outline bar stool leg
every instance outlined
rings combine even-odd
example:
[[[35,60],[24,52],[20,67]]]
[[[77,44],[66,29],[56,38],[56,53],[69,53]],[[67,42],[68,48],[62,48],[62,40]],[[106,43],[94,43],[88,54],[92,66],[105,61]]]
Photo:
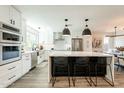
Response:
[[[96,81],[96,85],[94,86],[97,86],[97,64],[95,64],[95,73]]]
[[[87,70],[87,73],[85,73],[86,76],[85,76],[85,79],[86,79],[90,86],[92,86],[92,84],[91,84],[91,79],[90,79],[90,66],[88,66],[88,70]],[[87,78],[87,75],[88,75],[88,78]],[[89,79],[89,80],[88,79]],[[90,81],[89,80],[90,80]]]
[[[92,79],[90,75],[90,81],[91,81],[91,83],[93,83],[94,86],[97,86],[97,64],[93,64],[93,69],[95,73],[95,82]],[[94,74],[94,73],[93,73]],[[91,75],[91,74],[90,74]]]
[[[91,74],[90,70],[91,72],[90,67],[91,67],[89,63],[89,75],[88,73],[90,81],[90,85],[92,86],[92,83]]]
[[[55,66],[53,66],[53,73],[52,82],[52,86],[53,88],[56,80],[55,73]]]
[[[75,76],[76,70],[76,66],[74,66],[73,79],[72,77],[73,85],[75,88]]]
[[[70,86],[70,69],[68,64],[68,76],[69,88]]]

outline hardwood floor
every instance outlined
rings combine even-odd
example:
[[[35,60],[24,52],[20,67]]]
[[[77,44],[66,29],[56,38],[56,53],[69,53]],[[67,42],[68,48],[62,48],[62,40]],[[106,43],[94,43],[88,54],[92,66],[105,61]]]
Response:
[[[38,67],[34,69],[25,75],[20,79],[18,80],[8,87],[9,88],[50,88],[52,87],[50,82],[50,85],[48,82],[48,67],[47,62],[45,62],[41,64],[37,66]],[[124,87],[124,72],[123,68],[121,71],[121,69],[117,72],[115,68],[115,84],[114,88],[122,88]],[[58,78],[60,77],[58,77],[54,87],[57,88],[66,88],[70,87],[68,85],[68,79],[65,77]],[[89,85],[85,79],[77,77],[76,81],[76,85],[75,87],[77,88],[93,88],[93,86],[91,87]],[[98,78],[98,86],[96,87],[103,88],[113,88],[112,86],[111,86],[107,83],[101,78]],[[73,88],[72,81],[71,83],[71,87]]]

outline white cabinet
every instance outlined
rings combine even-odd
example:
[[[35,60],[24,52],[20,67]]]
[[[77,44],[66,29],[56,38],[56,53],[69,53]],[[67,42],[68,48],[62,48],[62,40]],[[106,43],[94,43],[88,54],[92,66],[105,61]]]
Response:
[[[1,5],[0,8],[0,21],[5,23],[10,24],[10,14],[9,10],[10,6],[8,5]]]
[[[24,53],[22,56],[22,60],[23,68],[22,66],[23,70],[22,72],[23,74],[23,75],[27,73],[27,71],[28,73],[31,68],[31,53]]]
[[[21,27],[21,13],[16,9],[12,6],[6,5],[2,5],[4,6],[0,6],[0,21],[5,23],[9,25],[11,25],[15,27],[20,29]]]
[[[21,22],[22,26],[21,24],[22,34],[22,42],[25,47],[26,41],[26,19],[22,18]]]
[[[21,14],[18,10],[11,6],[10,9],[10,20],[11,22],[9,23],[17,28],[20,28],[21,26]]]
[[[1,66],[0,67],[0,74],[1,72],[0,77],[0,87],[6,87],[11,84],[15,81],[22,76],[22,65],[21,61],[17,61],[15,62]]]
[[[27,53],[22,55],[22,60],[17,61],[12,63],[1,66],[0,67],[0,89],[2,87],[6,87],[13,83],[14,82],[29,71],[31,68],[31,53]]]
[[[44,61],[48,61],[49,57],[50,53],[51,55],[52,50],[45,50],[44,53]],[[54,51],[54,50],[53,49],[53,51]]]
[[[44,50],[40,50],[39,52],[38,59],[38,64],[39,64],[45,60],[45,52],[44,54],[45,51]]]

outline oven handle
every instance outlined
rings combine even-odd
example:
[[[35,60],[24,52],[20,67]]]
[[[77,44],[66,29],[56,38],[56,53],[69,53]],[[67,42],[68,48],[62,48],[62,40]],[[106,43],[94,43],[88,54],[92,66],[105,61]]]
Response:
[[[0,46],[21,46],[21,44],[20,43],[16,44],[10,44],[0,43]]]
[[[21,33],[11,32],[7,30],[0,29],[0,32],[3,32],[16,35],[21,36]]]

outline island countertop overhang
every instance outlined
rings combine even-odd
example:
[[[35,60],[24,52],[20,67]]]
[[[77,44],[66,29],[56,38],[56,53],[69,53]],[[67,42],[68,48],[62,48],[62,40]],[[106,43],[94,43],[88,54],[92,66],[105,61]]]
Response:
[[[114,55],[104,53],[92,52],[76,51],[52,51],[49,55],[49,57],[111,57]]]

